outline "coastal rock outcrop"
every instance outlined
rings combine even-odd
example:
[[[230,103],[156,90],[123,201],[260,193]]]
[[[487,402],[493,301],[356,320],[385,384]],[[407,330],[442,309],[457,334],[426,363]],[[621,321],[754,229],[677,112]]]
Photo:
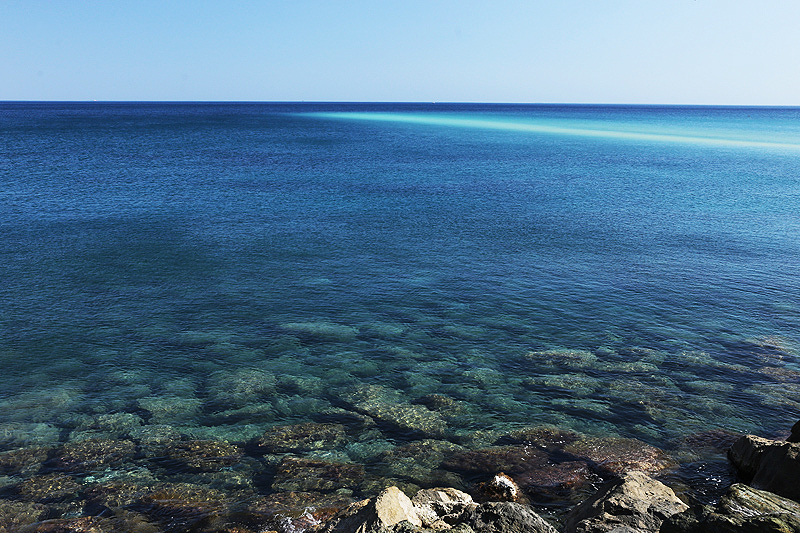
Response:
[[[617,532],[634,533],[657,532],[665,519],[688,508],[669,487],[641,472],[631,471],[605,484],[600,491],[571,511],[566,520],[565,533],[596,533]]]
[[[376,498],[359,501],[351,505],[336,515],[316,531],[320,533],[371,533],[380,531],[405,521],[416,527],[423,526],[412,500],[396,487],[387,487]]]
[[[667,533],[800,533],[800,504],[792,500],[739,483],[731,486],[715,507],[697,506],[672,516],[663,523],[660,532]]]
[[[469,526],[477,533],[557,533],[555,528],[538,515],[528,506],[514,502],[487,502],[467,510],[461,517],[461,521]]]
[[[781,441],[775,441],[751,435],[746,435],[735,442],[729,452],[729,458],[745,481],[755,488],[765,490],[800,502],[800,443]]]

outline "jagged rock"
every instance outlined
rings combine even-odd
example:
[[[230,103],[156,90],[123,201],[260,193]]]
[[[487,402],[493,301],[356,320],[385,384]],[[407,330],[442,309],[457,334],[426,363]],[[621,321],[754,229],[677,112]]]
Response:
[[[673,515],[662,524],[660,533],[800,533],[800,505],[796,502],[769,492],[756,489],[744,484],[733,484],[714,508],[700,506],[691,508],[681,513]]]
[[[515,481],[511,477],[502,472],[497,474],[490,480],[484,483],[478,484],[478,489],[481,493],[482,499],[490,501],[519,501],[522,497],[522,491]]]
[[[588,461],[601,472],[618,476],[628,471],[640,471],[650,475],[675,466],[675,462],[663,451],[637,439],[609,437],[605,438],[595,437],[586,437],[564,446],[564,451],[574,456]]]
[[[556,533],[556,529],[534,512],[530,507],[514,502],[488,502],[466,510],[460,517],[460,521],[467,524],[477,533]]]
[[[751,485],[756,488],[769,491],[800,502],[800,443],[770,440],[751,435],[747,435],[736,441],[729,451],[729,458],[744,479],[749,480]]]
[[[445,520],[459,515],[467,508],[475,505],[471,496],[466,493],[450,487],[441,487],[443,488],[424,489],[417,492],[411,500],[417,510],[417,513],[424,527],[436,529],[449,529],[450,525]]]
[[[640,472],[631,471],[603,486],[596,495],[582,503],[568,514],[565,524],[565,533],[601,533],[621,531],[628,533],[657,532],[662,522],[667,518],[688,508],[674,493],[670,488]]]
[[[412,502],[398,487],[388,487],[375,498],[361,501],[355,503],[336,515],[319,529],[319,533],[375,533],[405,521],[416,527],[421,527],[422,523]]]
[[[309,422],[304,423],[280,426],[269,428],[257,442],[258,447],[266,453],[304,452],[327,449],[335,449],[346,443],[345,426],[341,424],[319,423]]]
[[[328,492],[344,488],[356,488],[364,481],[364,467],[354,463],[342,463],[306,458],[287,457],[282,459],[278,466],[271,488],[276,491],[299,492],[315,491]]]

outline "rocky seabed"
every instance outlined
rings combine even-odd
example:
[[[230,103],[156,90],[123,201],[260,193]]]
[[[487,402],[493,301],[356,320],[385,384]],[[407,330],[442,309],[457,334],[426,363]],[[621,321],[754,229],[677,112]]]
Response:
[[[220,441],[187,441],[153,433],[139,441],[90,439],[66,444],[59,448],[31,447],[0,453],[0,533],[303,533],[428,533],[441,530],[456,533],[643,533],[647,532],[682,533],[729,532],[800,533],[800,421],[784,441],[749,435],[738,437],[726,451],[739,479],[713,504],[703,504],[677,494],[661,480],[672,464],[656,449],[629,439],[597,439],[546,427],[532,428],[484,449],[463,450],[434,440],[420,441],[404,455],[434,454],[445,469],[488,475],[471,486],[471,494],[453,487],[384,486],[389,478],[368,480],[362,466],[288,453],[328,448],[344,441],[347,428],[340,424],[305,423],[273,428],[246,449]],[[555,464],[546,459],[568,451],[572,459],[582,458],[596,472],[602,468],[606,482],[563,516],[540,515],[541,507],[531,499],[541,487],[564,491],[586,482],[574,460]],[[264,497],[249,489],[253,478],[240,467],[259,452],[274,459],[271,477],[272,493]],[[159,465],[187,473],[183,481],[163,482],[153,473]],[[698,437],[721,444],[734,440],[724,431]],[[378,495],[357,500],[354,486]],[[386,462],[402,463],[404,454],[396,452]],[[96,474],[80,479],[77,473],[91,470]],[[364,410],[371,408],[367,397]]]

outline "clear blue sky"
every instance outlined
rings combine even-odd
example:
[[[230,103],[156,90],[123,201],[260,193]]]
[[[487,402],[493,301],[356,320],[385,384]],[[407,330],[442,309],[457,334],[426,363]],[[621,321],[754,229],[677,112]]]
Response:
[[[0,100],[53,100],[452,101],[800,105],[800,0],[542,0],[475,2],[467,0],[275,1],[138,0],[128,1],[46,0],[0,0]]]

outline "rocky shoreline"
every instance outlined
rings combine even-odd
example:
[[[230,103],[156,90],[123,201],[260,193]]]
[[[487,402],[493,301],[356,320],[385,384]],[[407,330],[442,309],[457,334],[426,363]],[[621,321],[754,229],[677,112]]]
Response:
[[[30,446],[0,453],[0,533],[265,533],[345,533],[424,533],[451,530],[455,533],[533,532],[700,533],[708,531],[800,532],[800,421],[785,441],[715,430],[687,437],[683,447],[725,450],[739,477],[715,502],[691,501],[672,473],[679,465],[672,455],[636,439],[583,435],[549,426],[533,426],[491,438],[489,445],[468,447],[435,438],[436,425],[422,438],[381,454],[381,476],[357,463],[336,461],[335,450],[348,442],[348,433],[381,418],[420,428],[429,426],[424,410],[386,411],[367,394],[357,399],[363,418],[355,412],[329,413],[328,420],[273,427],[246,444],[188,439],[152,425],[128,431],[129,438],[93,437],[56,446]],[[125,425],[118,415],[98,415],[97,426]],[[548,513],[548,502],[572,502],[569,512]]]

